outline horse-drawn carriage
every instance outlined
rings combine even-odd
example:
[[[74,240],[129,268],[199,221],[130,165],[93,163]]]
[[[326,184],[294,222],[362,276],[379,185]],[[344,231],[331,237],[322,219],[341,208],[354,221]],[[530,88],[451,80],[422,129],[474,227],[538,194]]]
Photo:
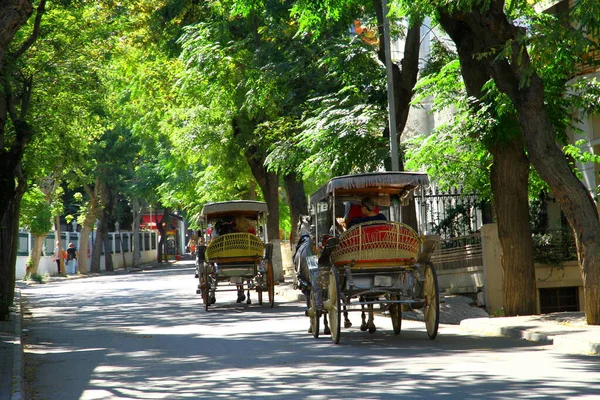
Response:
[[[198,245],[197,250],[196,266],[199,282],[197,293],[202,295],[206,311],[216,300],[215,292],[238,291],[238,303],[246,300],[246,304],[251,304],[250,291],[257,291],[258,303],[263,304],[263,292],[267,292],[270,307],[274,306],[274,279],[272,262],[273,244],[265,244],[267,207],[265,202],[240,200],[205,204],[201,212],[201,222],[205,245]]]
[[[346,314],[351,311],[362,311],[361,331],[375,332],[374,315],[376,305],[380,311],[389,313],[395,334],[401,333],[402,307],[422,309],[428,335],[433,340],[437,335],[439,320],[439,300],[437,276],[434,266],[429,260],[439,237],[419,235],[413,228],[400,222],[401,208],[416,189],[428,183],[427,174],[400,172],[379,172],[337,177],[332,179],[310,197],[310,222],[305,219],[301,220],[300,239],[297,246],[294,261],[297,276],[294,284],[304,292],[307,299],[307,314],[310,319],[310,330],[315,338],[319,336],[320,316],[324,315],[325,333],[331,333],[333,343],[339,343],[343,313],[345,328],[352,325]],[[352,218],[353,213],[364,214],[357,219]],[[364,216],[368,211],[372,216]]]

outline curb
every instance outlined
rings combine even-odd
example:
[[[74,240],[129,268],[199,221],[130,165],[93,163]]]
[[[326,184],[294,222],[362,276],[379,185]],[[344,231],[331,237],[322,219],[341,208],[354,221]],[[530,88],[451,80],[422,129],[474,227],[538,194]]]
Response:
[[[24,383],[23,374],[24,370],[23,355],[23,350],[21,338],[22,322],[22,315],[21,292],[19,288],[15,288],[15,298],[16,310],[13,315],[15,321],[14,342],[15,344],[14,348],[12,377],[11,396],[11,400],[22,400],[26,399],[24,387]]]
[[[490,323],[483,322],[484,318],[478,318],[476,319],[467,319],[460,322],[460,328],[472,332],[482,333],[487,335],[507,337],[527,340],[544,344],[553,344],[553,338],[543,333],[534,332],[510,327],[500,326]]]
[[[600,355],[600,343],[594,343],[562,337],[555,337],[553,340],[554,347],[555,346],[559,352],[562,349],[569,349],[569,353],[576,352],[580,354],[595,355]]]
[[[285,282],[275,286],[275,294],[286,298],[287,300],[301,302],[305,303],[306,299],[304,295],[300,290],[294,289],[289,283]]]
[[[478,318],[474,319],[468,319],[461,321],[460,328],[467,331],[489,335],[522,339],[542,344],[552,345],[555,350],[562,352],[573,354],[600,355],[600,343],[595,343],[580,339],[575,339],[558,335],[539,332],[534,328],[521,328],[501,326],[487,322],[487,318]]]

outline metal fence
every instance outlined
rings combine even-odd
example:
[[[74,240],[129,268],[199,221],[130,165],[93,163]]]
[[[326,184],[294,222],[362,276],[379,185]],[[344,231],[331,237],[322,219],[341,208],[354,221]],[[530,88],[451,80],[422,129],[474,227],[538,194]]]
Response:
[[[533,239],[533,256],[535,261],[539,263],[554,265],[558,265],[565,261],[577,260],[577,253],[574,232],[567,226],[559,228],[547,229],[543,232],[534,232],[532,237]]]
[[[479,231],[483,222],[482,213],[482,203],[477,194],[469,193],[463,193],[461,188],[455,188],[448,191],[440,191],[430,185],[421,196],[415,196],[416,205],[421,211],[421,215],[425,216],[425,225],[427,233],[438,234],[443,239],[447,239],[468,236],[473,234]]]
[[[438,270],[453,270],[470,267],[483,267],[483,256],[481,238],[480,232],[475,234],[448,239],[442,239],[439,246],[432,256],[432,260]]]
[[[113,232],[108,234],[111,250],[111,254],[127,253],[132,251],[133,245],[133,232]],[[34,243],[34,237],[27,231],[19,231],[18,256],[27,256],[31,253]],[[138,245],[141,251],[156,250],[156,237],[157,233],[154,231],[139,232],[139,238]],[[73,243],[76,249],[79,249],[79,232],[61,232],[61,245],[63,249],[66,249],[69,243]],[[54,232],[49,232],[45,238],[42,248],[42,256],[49,256],[53,253],[56,241]],[[91,251],[97,233],[93,232],[90,236],[89,246]],[[101,254],[104,255],[104,248]]]

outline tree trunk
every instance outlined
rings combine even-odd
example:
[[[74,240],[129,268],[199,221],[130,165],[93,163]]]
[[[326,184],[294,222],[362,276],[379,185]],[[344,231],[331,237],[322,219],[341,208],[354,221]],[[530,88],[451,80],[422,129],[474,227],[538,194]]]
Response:
[[[272,262],[274,270],[274,280],[281,282],[284,280],[281,252],[279,226],[279,177],[276,173],[268,172],[264,164],[264,159],[257,159],[252,151],[252,147],[246,150],[246,158],[254,177],[261,188],[266,202],[269,215],[267,219],[267,242],[273,244],[273,253]]]
[[[587,324],[600,326],[600,254],[598,250],[597,239],[600,235],[600,223],[596,206],[589,192],[573,172],[565,156],[555,142],[554,130],[544,104],[544,90],[542,81],[531,64],[527,49],[520,39],[523,35],[523,29],[515,26],[509,22],[504,13],[504,1],[494,0],[487,9],[475,9],[471,12],[454,14],[453,18],[468,25],[483,48],[494,53],[494,58],[485,59],[487,68],[498,88],[508,96],[517,110],[520,124],[531,161],[540,175],[550,186],[574,232],[582,275],[585,294],[585,308]],[[503,49],[508,42],[511,46],[510,59],[495,56],[498,49]]]
[[[10,314],[9,307],[13,304],[15,281],[15,271],[18,231],[18,227],[15,220],[15,213],[12,212],[12,204],[9,203],[6,211],[2,216],[1,220],[2,226],[0,230],[0,272],[1,276],[0,283],[0,321],[7,320]]]
[[[414,90],[418,77],[419,68],[420,36],[421,20],[415,21],[411,20],[405,37],[403,58],[400,62],[400,66],[392,63],[392,76],[394,96],[394,109],[396,124],[397,139],[399,152],[398,157],[399,170],[404,172],[403,156],[400,149],[401,137],[407,122]],[[389,40],[385,36],[383,27],[384,19],[381,0],[373,0],[373,5],[375,9],[378,23],[379,42],[378,57],[382,63],[386,65],[385,41]],[[414,199],[410,198],[409,205],[401,207],[402,222],[418,231],[417,213]],[[390,140],[390,132],[387,126],[383,133],[383,137]],[[391,170],[391,158],[386,163],[386,169]]]
[[[65,265],[65,261],[62,255],[63,251],[61,236],[60,217],[61,216],[55,216],[54,218],[55,232],[55,242],[58,241],[58,248],[59,252],[58,254],[60,266],[59,271],[60,273],[64,273],[66,272]]]
[[[493,164],[491,170],[491,181],[495,207],[497,212],[498,232],[501,248],[501,258],[503,270],[503,301],[505,316],[527,315],[536,314],[536,288],[532,238],[529,223],[528,185],[529,171],[529,162],[523,148],[521,138],[515,138],[510,142],[496,145],[491,150],[493,157]]]
[[[107,235],[107,231],[108,229],[106,221],[103,210],[98,213],[98,219],[99,219],[96,230],[96,234],[94,242],[92,262],[91,268],[91,272],[95,273],[99,273],[101,270],[100,263],[102,252],[104,245],[104,241]],[[105,259],[105,266],[106,264],[106,258],[110,257],[110,253],[104,253]]]
[[[159,236],[158,251],[157,250],[158,258],[158,262],[161,263],[164,261],[167,262],[166,238],[166,230],[164,226],[163,227],[163,222],[166,223],[168,218],[168,209],[163,208],[163,214],[160,220],[161,221],[157,221],[157,228],[160,234]]]
[[[598,248],[597,240],[600,236],[600,229],[599,218],[596,206],[588,190],[572,171],[566,158],[551,136],[554,131],[543,105],[543,90],[540,78],[531,77],[532,85],[521,90],[525,92],[513,100],[519,112],[521,124],[531,159],[541,177],[548,183],[561,208],[574,232],[577,248],[578,258],[581,269],[585,295],[585,309],[587,322],[591,325],[600,325],[600,252]]]
[[[398,143],[399,143],[409,115],[410,105],[414,91],[414,87],[417,81],[419,68],[420,31],[421,21],[414,21],[410,20],[408,25],[410,25],[405,37],[403,58],[400,62],[401,67],[396,64],[392,64],[394,97],[395,106],[396,128],[398,135]],[[378,26],[379,40],[378,59],[385,65],[386,61],[385,48],[385,42],[386,40],[383,27],[384,19],[381,0],[373,0],[373,6],[376,12]]]
[[[6,204],[6,208],[0,218],[1,225],[0,226],[0,320],[7,320],[10,314],[9,306],[13,303],[16,273],[15,269],[18,246],[19,211],[22,197],[25,190],[25,182],[21,174],[16,174],[20,176],[16,187],[12,190],[13,198]]]
[[[4,56],[17,31],[25,24],[33,12],[33,1],[29,0],[5,0],[0,2],[0,71],[3,71]]]
[[[281,254],[279,224],[279,175],[268,171],[265,165],[265,154],[261,149],[244,141],[246,135],[253,135],[256,122],[241,116],[232,119],[232,125],[233,135],[237,140],[244,153],[246,160],[255,179],[261,189],[266,202],[268,211],[267,226],[267,241],[273,245],[273,249],[272,262],[274,270],[274,279],[280,282],[284,280]]]
[[[295,173],[285,174],[283,178],[285,183],[287,195],[290,207],[291,223],[291,234],[290,245],[293,246],[298,242],[298,236],[297,227],[300,215],[306,215],[308,212],[308,202],[304,187],[303,181],[298,179],[297,175]]]
[[[536,290],[532,243],[529,221],[528,185],[529,163],[520,137],[506,137],[515,129],[508,129],[518,122],[506,119],[497,128],[493,139],[487,141],[486,146],[493,156],[493,163],[490,177],[497,216],[498,230],[501,248],[501,261],[504,279],[503,284],[503,301],[505,316],[521,315],[530,315],[536,313]],[[484,62],[472,54],[479,54],[483,50],[472,30],[462,23],[453,19],[448,15],[442,13],[440,20],[442,26],[456,44],[461,64],[461,69],[468,95],[483,102],[483,87],[491,78]]]
[[[84,185],[84,189],[87,194],[89,199],[84,220],[82,224],[81,236],[79,250],[80,254],[83,253],[85,257],[80,256],[78,260],[78,268],[80,272],[88,273],[87,271],[98,273],[100,270],[100,264],[101,250],[96,246],[97,238],[97,232],[94,241],[90,262],[92,263],[88,269],[88,261],[87,256],[89,245],[89,237],[91,233],[93,233],[100,210],[100,200],[103,194],[103,188],[100,180],[97,176],[94,186]]]
[[[106,230],[102,241],[105,255],[105,270],[108,272],[114,272],[114,265],[112,257],[112,249],[110,245],[110,242],[108,232],[108,224],[106,221]]]
[[[21,170],[21,164],[25,148],[31,137],[30,127],[24,119],[27,112],[27,106],[23,105],[19,113],[15,112],[15,97],[28,93],[19,93],[15,96],[11,87],[9,64],[16,60],[7,61],[5,56],[16,34],[25,24],[33,12],[32,1],[26,0],[6,0],[0,2],[0,76],[8,78],[3,80],[0,90],[0,223],[0,289],[0,320],[5,320],[9,315],[9,306],[13,303],[15,279],[15,268],[17,255],[19,212],[21,200],[26,187],[26,182]],[[21,54],[31,46],[37,37],[41,18],[45,5],[45,0],[41,0],[38,5],[38,15],[29,38],[20,45],[13,58],[19,58]],[[6,131],[6,125],[10,116],[14,130],[7,138]],[[31,87],[27,86],[22,90],[30,91]]]
[[[79,244],[77,266],[79,273],[88,273],[88,258],[90,242],[89,238],[92,231],[90,227],[86,225],[82,225],[79,237]]]
[[[32,262],[32,266],[28,272],[32,275],[38,273],[39,263],[42,253],[45,239],[47,235],[45,234],[43,235],[33,235],[33,247],[30,255]]]
[[[92,241],[90,265],[89,269],[91,273],[92,272],[98,273],[100,271],[101,249],[98,244],[98,231],[96,228],[96,231],[92,233],[93,240]]]
[[[137,266],[141,264],[141,255],[139,239],[139,229],[141,222],[141,218],[144,211],[144,207],[140,207],[140,202],[137,197],[133,197],[132,202],[133,225],[132,230],[133,234],[132,247],[132,262],[133,266]]]

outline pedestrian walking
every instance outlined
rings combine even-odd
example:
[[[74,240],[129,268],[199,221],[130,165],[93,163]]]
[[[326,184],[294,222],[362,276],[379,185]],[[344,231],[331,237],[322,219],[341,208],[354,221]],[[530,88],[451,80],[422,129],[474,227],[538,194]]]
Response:
[[[193,237],[189,240],[187,247],[188,246],[190,253],[191,258],[195,257],[196,246],[196,242]]]
[[[61,257],[62,253],[60,250],[60,241],[56,241],[56,243],[53,254],[53,261],[55,261],[57,265],[57,274],[60,275],[61,273]]]

